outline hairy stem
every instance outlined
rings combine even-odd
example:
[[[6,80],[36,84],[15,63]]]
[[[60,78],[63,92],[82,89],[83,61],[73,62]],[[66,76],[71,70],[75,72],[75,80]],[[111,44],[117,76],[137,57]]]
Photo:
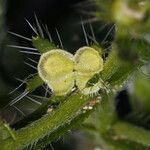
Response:
[[[1,149],[6,150],[15,150],[22,149],[31,144],[32,143],[37,141],[45,136],[50,134],[61,126],[62,126],[68,122],[68,123],[76,116],[78,112],[88,100],[90,100],[91,99],[87,96],[85,96],[78,94],[77,95],[73,95],[66,100],[58,109],[51,114],[43,116],[42,118],[24,128],[21,129],[17,131],[15,136],[16,140],[8,139],[0,143],[1,147]]]

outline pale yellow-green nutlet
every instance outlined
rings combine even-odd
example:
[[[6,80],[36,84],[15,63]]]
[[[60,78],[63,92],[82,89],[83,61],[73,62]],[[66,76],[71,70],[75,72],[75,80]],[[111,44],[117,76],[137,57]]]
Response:
[[[93,86],[87,88],[86,86],[86,82],[87,84],[88,80],[92,78],[94,74],[101,72],[103,69],[103,60],[99,53],[99,52],[94,49],[90,47],[83,47],[79,49],[78,49],[75,55],[75,66],[76,74],[75,76],[76,80],[76,84],[79,89],[80,89],[83,94],[89,94],[96,93],[100,88],[102,86],[100,81]]]
[[[67,94],[69,92],[70,92],[74,85],[74,75],[73,71],[74,67],[74,56],[71,54],[63,50],[59,49],[54,49],[52,50],[47,52],[42,55],[38,64],[38,71],[39,75],[48,85],[53,91],[55,95],[60,96]]]
[[[80,91],[84,94],[89,94],[96,93],[99,89],[101,86],[101,82],[96,83],[96,84],[91,87],[86,87],[86,82],[87,84],[88,80],[92,78],[95,73],[100,73],[103,69],[103,60],[99,53],[99,52],[92,48],[88,47],[83,47],[79,49],[78,49],[75,55],[74,56],[70,53],[60,49],[54,49],[45,53],[42,55],[38,64],[38,71],[39,75],[48,85],[53,91],[55,95],[60,96],[66,95],[66,94],[70,92],[75,85],[76,83],[76,85]]]

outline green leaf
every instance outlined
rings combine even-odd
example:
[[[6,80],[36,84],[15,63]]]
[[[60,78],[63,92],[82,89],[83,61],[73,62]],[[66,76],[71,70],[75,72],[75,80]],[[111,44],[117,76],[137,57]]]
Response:
[[[102,78],[104,81],[108,81],[117,70],[118,70],[119,66],[120,62],[119,64],[120,60],[118,58],[117,54],[115,50],[112,50],[109,55],[105,63],[104,64],[104,68],[102,72]]]
[[[108,81],[107,79],[108,83],[110,83],[112,85],[119,85],[123,83],[131,74],[132,73],[136,70],[138,66],[139,65],[135,66],[137,65],[133,65],[125,62],[120,62],[120,63],[117,70],[111,77]]]
[[[129,63],[125,61],[122,61],[119,59],[116,51],[112,50],[112,52],[110,53],[108,58],[107,59],[105,64],[104,65],[104,70],[102,72],[102,79],[112,85],[119,85],[123,83],[131,74],[132,73],[138,68],[143,65],[141,64],[143,63],[138,63],[137,61],[134,65]]]
[[[114,140],[109,137],[103,137],[104,143],[104,147],[108,150],[148,150],[150,149],[142,145],[138,144],[137,143],[126,140],[120,140],[122,139],[118,140]]]
[[[124,137],[129,140],[136,142],[140,144],[142,144],[146,146],[150,146],[150,133],[149,131],[142,128],[141,128],[129,123],[123,122],[120,121],[120,122],[115,123],[113,127],[113,129],[115,133]]]

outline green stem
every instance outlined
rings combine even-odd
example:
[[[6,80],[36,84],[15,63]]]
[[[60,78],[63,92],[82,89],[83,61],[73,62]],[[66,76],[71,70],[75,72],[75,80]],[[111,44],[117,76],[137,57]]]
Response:
[[[55,104],[59,102],[59,103],[66,100],[68,98],[64,97],[58,97],[54,96],[52,97],[48,100],[48,101],[44,103],[36,110],[32,113],[27,116],[22,120],[21,120],[15,124],[14,124],[10,127],[17,129],[25,127],[25,126],[34,121],[37,120],[47,113],[47,111],[50,105],[51,106],[53,104]]]
[[[135,126],[135,125],[124,122],[120,122],[122,121],[118,122],[115,124],[114,124],[113,128],[116,134],[120,135],[124,137],[129,140],[142,144],[146,146],[150,146],[150,133],[149,131],[139,127]]]
[[[55,130],[62,126],[68,122],[68,123],[77,115],[78,111],[82,108],[84,104],[90,100],[91,99],[87,96],[85,96],[78,94],[70,97],[53,113],[48,115],[43,116],[42,118],[24,128],[21,129],[17,131],[16,132],[15,139],[17,140],[8,139],[0,143],[1,147],[1,149],[6,150],[15,150],[22,149],[36,141],[37,141],[45,136],[50,134]]]
[[[48,136],[47,136],[42,139],[38,141],[33,149],[34,150],[41,149],[45,148],[43,147],[45,146],[51,142],[55,140],[70,130],[70,129],[77,128],[77,126],[81,125],[82,122],[95,110],[98,104],[96,104],[93,108],[92,110],[87,110],[87,111],[83,113],[82,111],[81,114],[78,115],[72,120],[68,123],[67,123],[62,126],[61,126],[55,131]],[[81,129],[81,126],[80,127]]]

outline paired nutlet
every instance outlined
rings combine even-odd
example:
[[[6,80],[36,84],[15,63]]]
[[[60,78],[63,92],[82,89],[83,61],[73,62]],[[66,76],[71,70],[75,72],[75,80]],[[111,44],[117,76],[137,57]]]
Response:
[[[79,49],[78,49],[75,55],[73,55],[70,53],[66,51],[59,49],[54,49],[47,52],[42,55],[38,64],[38,72],[43,81],[47,83],[50,88],[52,89],[55,94],[55,95],[60,96],[64,95],[70,92],[75,85],[76,85],[83,94],[89,94],[97,92],[101,86],[101,82],[96,83],[96,84],[91,87],[86,87],[87,82],[91,79],[93,75],[102,71],[103,69],[103,60],[98,51],[90,47],[83,47]]]

